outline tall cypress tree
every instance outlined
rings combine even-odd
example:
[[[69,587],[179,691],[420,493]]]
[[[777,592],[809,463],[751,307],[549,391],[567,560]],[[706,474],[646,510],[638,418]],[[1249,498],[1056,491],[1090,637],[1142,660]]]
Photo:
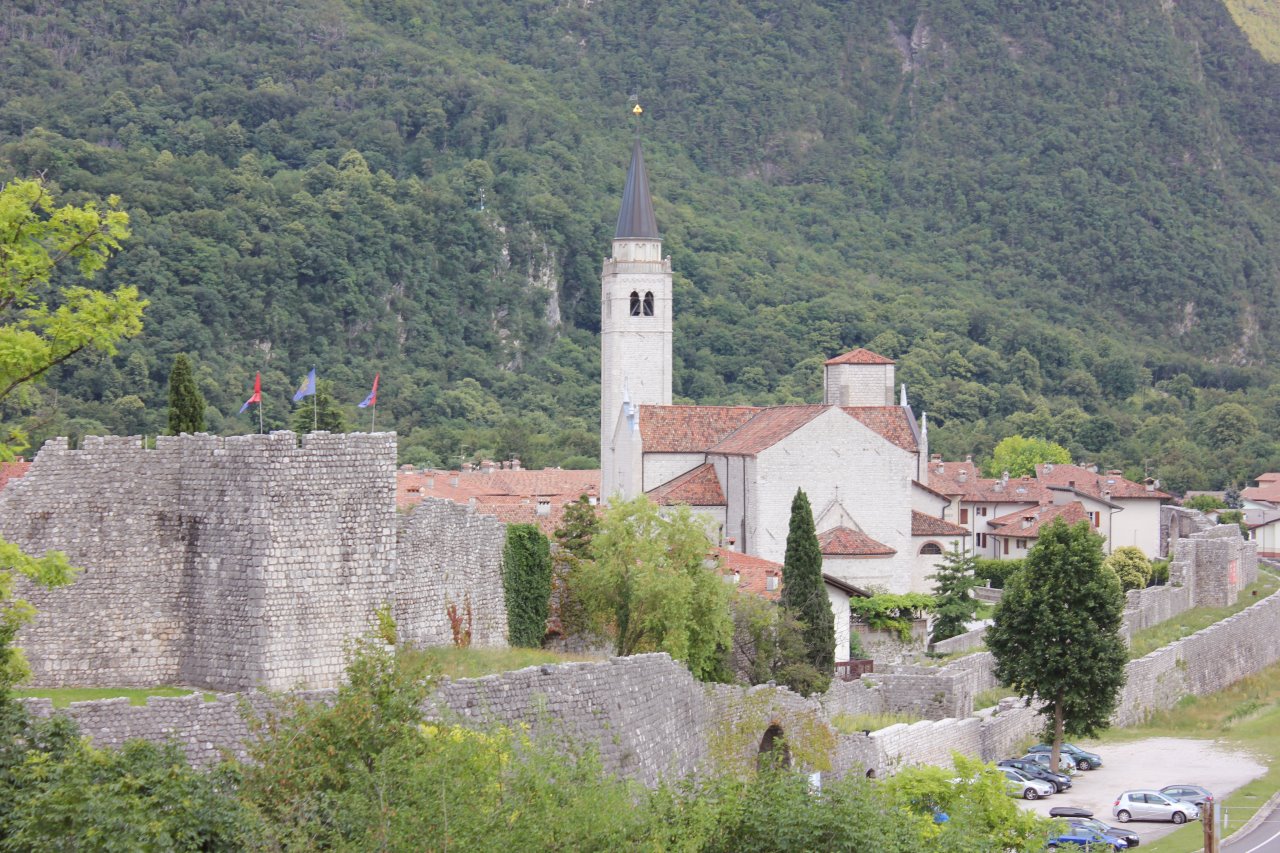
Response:
[[[169,377],[169,401],[167,434],[172,435],[203,432],[206,428],[204,415],[205,401],[196,384],[190,360],[186,354],[180,352],[174,360]]]
[[[798,489],[792,503],[789,530],[783,567],[782,606],[795,614],[804,624],[803,638],[808,654],[807,661],[822,675],[830,677],[834,670],[835,635],[833,614],[822,577],[822,557],[809,500],[803,490]]]

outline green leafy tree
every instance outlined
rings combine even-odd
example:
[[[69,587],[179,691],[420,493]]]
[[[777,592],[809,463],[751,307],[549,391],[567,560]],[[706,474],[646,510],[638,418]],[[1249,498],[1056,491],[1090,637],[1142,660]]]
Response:
[[[591,543],[599,528],[599,519],[596,508],[585,494],[564,507],[561,524],[553,533],[559,547],[579,558],[589,557],[591,550]]]
[[[822,556],[807,495],[799,488],[792,502],[788,535],[782,573],[781,606],[794,614],[804,626],[804,641],[807,651],[807,662],[824,676],[823,690],[834,669],[835,633],[834,616],[822,575]]]
[[[204,415],[205,401],[196,384],[190,359],[185,353],[179,353],[175,358],[169,377],[169,402],[167,435],[204,432],[206,428]]]
[[[1042,463],[1067,463],[1071,461],[1069,451],[1058,443],[1041,438],[1027,438],[1020,435],[1012,435],[999,442],[994,449],[991,457],[983,466],[984,474],[989,477],[999,477],[1006,471],[1013,477],[1030,476],[1035,474],[1035,465]]]
[[[709,542],[706,531],[686,507],[675,507],[667,518],[644,496],[613,504],[602,516],[599,530],[592,540],[592,558],[576,565],[568,584],[582,605],[588,626],[613,638],[618,656],[660,650],[685,663],[696,677],[706,680],[723,677],[723,652],[731,643],[732,625],[728,607],[729,590],[717,572],[708,567]]]
[[[1127,650],[1119,632],[1125,602],[1117,575],[1103,564],[1102,539],[1085,521],[1069,527],[1060,518],[1041,530],[1038,541],[1025,558],[1023,569],[1009,578],[994,614],[994,623],[987,631],[986,642],[996,659],[995,676],[1027,698],[1037,697],[1045,703],[1040,712],[1048,717],[1047,731],[1053,734],[1053,765],[1056,769],[1063,734],[1086,737],[1107,726],[1125,677]]]
[[[733,654],[740,673],[750,684],[761,684],[772,680],[802,694],[814,693],[823,683],[823,675],[808,662],[808,651],[804,639],[804,626],[791,611],[757,595],[735,591],[731,601],[733,624]]]
[[[967,624],[975,617],[979,603],[970,592],[981,584],[975,574],[977,560],[976,556],[954,544],[930,577],[934,582],[935,617],[932,628],[931,641],[935,643],[967,632]]]
[[[1119,546],[1104,561],[1105,566],[1114,571],[1120,580],[1122,589],[1126,591],[1145,588],[1151,580],[1152,568],[1151,563],[1139,547],[1133,546]]]
[[[115,355],[117,344],[141,331],[141,316],[146,304],[134,287],[125,286],[108,293],[63,281],[76,278],[93,279],[129,235],[128,218],[113,195],[102,210],[95,202],[57,207],[47,187],[38,180],[15,180],[0,188],[0,401],[12,396],[23,404],[27,385],[84,350]],[[45,587],[69,583],[75,573],[62,552],[50,551],[42,557],[32,557],[13,544],[0,540],[0,701],[4,700],[13,684],[25,677],[28,671],[23,655],[12,643],[20,627],[35,617],[30,604],[14,597],[16,577],[23,576]],[[0,445],[0,458],[8,459],[26,444],[26,435],[12,427]]]
[[[1203,512],[1208,512],[1216,510],[1228,508],[1228,505],[1222,500],[1213,495],[1205,494],[1199,494],[1186,499],[1181,503],[1184,507],[1197,510]]]
[[[314,423],[314,430],[336,433],[346,432],[348,428],[346,417],[334,398],[331,381],[317,381],[316,393],[311,397],[306,397],[298,403],[293,415],[292,427],[295,432],[301,434],[312,432]]]
[[[547,538],[534,524],[513,524],[508,526],[503,558],[503,579],[508,619],[508,636],[512,646],[539,648],[545,635],[551,589],[551,565],[550,548]]]
[[[1242,510],[1236,509],[1224,510],[1218,514],[1217,520],[1219,524],[1234,524],[1239,527],[1242,535],[1247,538],[1250,532]]]

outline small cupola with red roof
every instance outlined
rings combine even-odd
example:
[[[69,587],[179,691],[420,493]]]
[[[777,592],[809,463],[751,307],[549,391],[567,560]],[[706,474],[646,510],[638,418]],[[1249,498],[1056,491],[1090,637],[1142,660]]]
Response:
[[[852,406],[890,406],[894,404],[894,361],[863,348],[858,348],[825,361],[824,369],[825,404],[829,405]]]

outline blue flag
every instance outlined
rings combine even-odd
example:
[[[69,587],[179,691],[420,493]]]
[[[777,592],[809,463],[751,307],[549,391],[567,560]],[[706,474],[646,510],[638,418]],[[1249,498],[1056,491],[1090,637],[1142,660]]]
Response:
[[[303,398],[316,394],[316,369],[313,367],[299,389],[293,396],[293,402],[300,402]]]

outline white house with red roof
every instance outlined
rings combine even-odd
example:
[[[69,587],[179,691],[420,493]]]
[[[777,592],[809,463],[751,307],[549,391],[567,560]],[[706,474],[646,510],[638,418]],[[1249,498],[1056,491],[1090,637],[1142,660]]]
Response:
[[[855,587],[880,586],[893,592],[924,591],[932,587],[927,577],[950,544],[966,542],[967,531],[940,518],[948,497],[928,490],[924,460],[929,457],[926,420],[917,421],[904,396],[895,402],[894,361],[862,348],[833,357],[824,364],[823,404],[760,407],[671,405],[672,293],[670,260],[663,257],[639,143],[634,147],[613,246],[602,275],[601,456],[601,498],[647,494],[660,504],[688,504],[708,519],[713,535],[727,549],[777,562],[784,559],[792,499],[799,488],[808,494],[824,549],[824,572]]]

